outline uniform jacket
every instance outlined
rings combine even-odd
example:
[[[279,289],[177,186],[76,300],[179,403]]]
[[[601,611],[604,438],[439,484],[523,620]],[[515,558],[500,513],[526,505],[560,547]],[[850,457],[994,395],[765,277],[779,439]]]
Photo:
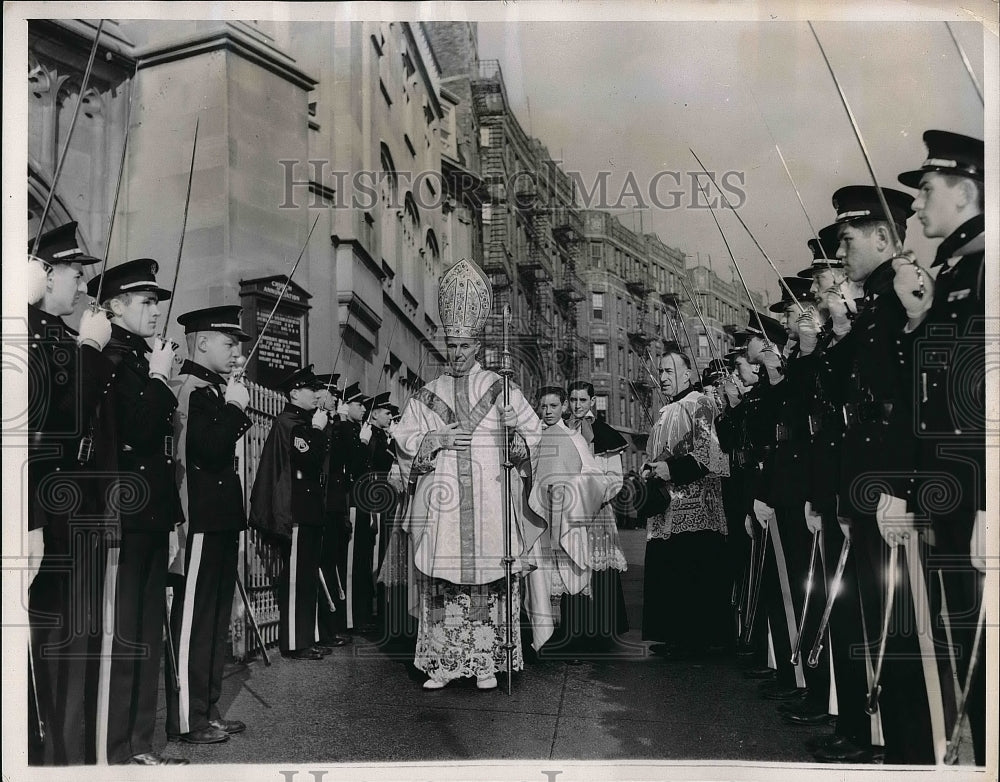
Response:
[[[985,413],[986,393],[985,345],[987,337],[985,322],[985,223],[981,215],[967,222],[941,243],[934,266],[940,267],[935,282],[934,302],[925,320],[909,337],[907,356],[911,357],[909,378],[913,396],[915,429],[919,445],[916,484],[920,487],[913,498],[916,511],[933,515],[946,515],[954,511],[969,512],[985,509]],[[942,490],[951,500],[943,504],[934,500],[934,495]],[[995,327],[989,334],[995,338]]]
[[[829,389],[832,401],[840,406],[846,425],[841,455],[839,497],[842,516],[874,515],[880,493],[885,491],[906,498],[908,491],[908,478],[912,468],[914,438],[911,417],[909,384],[900,363],[906,352],[898,339],[907,318],[893,287],[894,272],[890,261],[886,261],[874,270],[864,282],[864,294],[850,332],[824,352],[820,365],[824,386]]]
[[[188,533],[243,530],[247,525],[242,486],[235,468],[235,450],[237,442],[252,426],[250,418],[235,405],[226,403],[224,395],[225,381],[220,375],[188,359],[182,366],[179,375],[171,384],[177,396],[178,404],[174,421],[177,450],[177,477]]]
[[[327,448],[327,434],[313,427],[311,423],[313,412],[298,407],[289,402],[275,420],[265,442],[251,494],[249,525],[267,536],[287,541],[291,541],[293,525],[320,526],[325,520],[321,475]]]
[[[823,354],[833,337],[832,329],[824,329],[820,334],[816,348],[810,356],[799,359],[807,364],[806,370],[810,374],[813,387],[810,399],[809,420],[810,437],[809,454],[809,465],[810,473],[807,499],[811,502],[816,512],[835,514],[839,484],[841,450],[844,432],[844,422],[841,408],[832,402],[830,393],[823,383],[824,376],[821,372]]]
[[[809,460],[810,452],[809,413],[814,385],[814,372],[809,357],[794,355],[787,360],[784,380],[771,389],[771,407],[774,429],[774,449],[764,464],[763,484],[771,505],[778,504],[802,508],[809,494],[810,469]]]
[[[393,444],[385,430],[377,427],[372,427],[372,432],[368,445],[362,444],[361,456],[363,461],[358,465],[363,471],[357,478],[352,486],[351,503],[361,511],[372,513],[386,513],[395,506],[397,498],[396,491],[387,478],[395,460],[395,453]]]
[[[104,351],[105,356],[117,367],[113,393],[108,399],[110,410],[101,412],[114,417],[120,480],[124,483],[118,499],[122,530],[143,532],[170,531],[183,520],[176,480],[176,470],[173,437],[173,414],[178,402],[169,387],[161,381],[149,377],[149,365],[145,354],[151,350],[144,339],[112,323],[112,336]]]
[[[329,448],[326,470],[326,506],[328,513],[338,513],[346,516],[348,512],[354,481],[364,473],[366,468],[366,447],[360,440],[361,423],[338,418],[331,423],[328,434]]]
[[[93,443],[108,443],[108,438],[99,436],[97,412],[114,379],[114,366],[96,349],[89,346],[77,347],[75,332],[59,318],[29,304],[28,311],[28,377],[29,483],[28,530],[66,522],[71,513],[93,516],[103,513],[107,474],[115,469],[115,454],[105,447],[101,454],[95,449],[89,461],[82,463],[78,460],[82,438],[93,436]],[[80,498],[79,508],[66,509],[58,501],[48,501],[61,493],[57,484],[63,480],[70,480],[79,491],[74,491]]]

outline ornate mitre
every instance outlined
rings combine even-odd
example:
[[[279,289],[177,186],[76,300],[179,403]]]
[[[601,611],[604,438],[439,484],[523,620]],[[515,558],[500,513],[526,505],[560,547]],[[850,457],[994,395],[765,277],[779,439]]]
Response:
[[[475,263],[463,258],[449,269],[441,278],[438,296],[439,313],[446,337],[464,337],[478,339],[481,335],[492,309],[492,287],[489,280]]]

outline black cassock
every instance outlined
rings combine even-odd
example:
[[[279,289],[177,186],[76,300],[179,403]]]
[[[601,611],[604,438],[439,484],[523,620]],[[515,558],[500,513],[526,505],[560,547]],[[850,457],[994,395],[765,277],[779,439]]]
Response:
[[[263,448],[251,495],[250,526],[259,532],[263,541],[278,549],[282,568],[274,587],[280,613],[279,646],[283,653],[310,648],[315,641],[318,577],[325,513],[321,478],[327,446],[326,434],[311,425],[312,413],[289,403],[276,418]]]

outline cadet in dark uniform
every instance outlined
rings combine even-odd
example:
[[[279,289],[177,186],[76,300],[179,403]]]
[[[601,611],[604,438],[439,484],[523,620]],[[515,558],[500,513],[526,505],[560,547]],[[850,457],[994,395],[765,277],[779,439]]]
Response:
[[[839,189],[833,197],[839,241],[838,253],[852,282],[863,284],[864,297],[859,302],[857,317],[851,322],[842,294],[832,291],[826,295],[833,336],[820,361],[821,380],[833,403],[840,405],[845,425],[838,495],[839,515],[849,519],[852,551],[855,556],[866,637],[872,657],[876,657],[884,615],[885,585],[888,578],[889,548],[881,538],[875,515],[883,488],[898,483],[914,448],[907,383],[899,369],[896,337],[905,322],[905,314],[892,287],[892,259],[899,251],[873,186],[852,186]],[[886,749],[886,762],[905,762],[911,737],[906,726],[904,682],[920,669],[919,658],[894,658],[887,654],[881,684],[880,714]],[[902,192],[882,188],[900,241],[905,238],[905,222],[912,213],[912,198]],[[847,747],[837,750],[816,750],[818,760],[863,762],[871,759],[867,747]],[[902,618],[913,611],[897,592],[895,616]],[[905,487],[896,490],[905,496]]]
[[[358,507],[355,483],[368,468],[367,459],[367,446],[370,440],[371,426],[365,423],[365,405],[369,401],[362,391],[359,383],[353,383],[345,388],[344,395],[345,422],[338,432],[340,446],[343,450],[344,469],[349,478],[349,489],[347,497],[349,535],[343,557],[344,584],[346,595],[346,628],[353,631],[368,632],[375,630],[371,605],[372,592],[368,584],[369,564],[358,558],[371,548],[373,537],[370,528],[370,518]],[[358,530],[363,523],[368,525],[368,529]]]
[[[97,691],[103,622],[101,600],[107,544],[104,470],[113,469],[113,453],[95,453],[88,447],[93,441],[97,409],[113,378],[113,367],[101,353],[112,331],[104,311],[85,311],[77,334],[62,319],[72,314],[81,295],[86,293],[82,267],[99,262],[78,248],[75,223],[68,223],[41,236],[36,256],[45,276],[39,299],[28,305],[28,454],[28,553],[40,558],[40,571],[29,584],[28,603],[33,672],[38,703],[29,719],[29,736],[36,732],[38,717],[46,730],[44,743],[29,743],[29,764],[74,765],[96,762]],[[58,498],[74,497],[73,508]]]
[[[837,715],[833,734],[807,741],[810,750],[826,750],[866,758],[872,735],[872,719],[865,711],[867,684],[865,655],[857,651],[863,649],[864,637],[858,592],[856,557],[849,553],[840,581],[835,585],[836,566],[845,543],[845,531],[836,511],[844,423],[841,407],[833,403],[821,380],[820,365],[824,351],[834,336],[825,301],[828,292],[846,301],[853,316],[857,306],[841,289],[847,278],[842,261],[837,258],[838,226],[834,224],[819,231],[822,249],[813,238],[807,243],[813,254],[812,266],[798,273],[800,277],[813,279],[811,289],[819,306],[818,318],[799,319],[799,372],[811,378],[812,388],[808,421],[810,440],[810,470],[807,501],[813,518],[819,516],[826,577],[826,596],[836,589],[829,620],[829,634],[824,637],[823,644],[831,656],[837,699]],[[801,642],[801,656],[806,659],[815,640],[824,604],[820,598],[810,608],[813,622],[808,623]],[[816,724],[822,721],[817,713],[787,713],[782,719],[793,724]]]
[[[115,617],[113,645],[106,650],[107,681],[102,680],[101,705],[107,762],[147,765],[177,764],[182,760],[166,758],[151,751],[156,716],[166,597],[165,593],[169,536],[183,520],[176,482],[173,435],[173,414],[178,402],[168,385],[173,366],[176,346],[157,337],[152,352],[146,340],[155,333],[160,315],[158,304],[171,296],[156,284],[157,263],[151,259],[137,259],[114,267],[89,282],[91,296],[101,287],[102,305],[113,312],[111,340],[103,352],[117,368],[111,403],[101,412],[114,420],[121,486],[117,500],[122,530],[120,547],[109,554],[109,570],[117,575],[113,585],[109,576],[105,603]]]
[[[390,523],[389,515],[395,507],[397,498],[396,490],[389,482],[388,477],[395,460],[394,446],[387,433],[392,421],[392,407],[389,392],[382,392],[366,402],[367,422],[370,426],[370,437],[365,449],[364,459],[368,469],[359,477],[354,486],[355,501],[358,509],[354,533],[359,536],[355,549],[355,586],[360,601],[366,606],[374,604],[367,621],[369,626],[375,622],[377,611],[384,603],[384,595],[377,595],[376,583]],[[365,567],[372,578],[361,580],[361,567]],[[363,597],[360,590],[362,586],[368,590],[368,598]]]
[[[326,387],[313,373],[310,365],[290,374],[279,386],[290,398],[283,411],[276,417],[263,448],[251,495],[250,526],[260,531],[266,542],[276,545],[281,555],[282,569],[275,586],[275,597],[280,610],[279,647],[283,656],[300,660],[320,660],[325,654],[314,646],[316,635],[318,578],[324,519],[324,508],[321,476],[327,448],[325,429],[328,423],[327,411],[317,408],[318,393]]]
[[[325,521],[320,566],[329,596],[336,610],[331,611],[326,594],[321,594],[318,603],[318,646],[331,649],[350,643],[350,637],[344,634],[347,628],[346,595],[343,584],[346,571],[346,553],[350,531],[348,512],[349,473],[345,469],[345,443],[351,440],[345,436],[345,421],[337,412],[343,407],[341,390],[337,386],[339,374],[316,375],[324,385],[320,406],[327,411],[330,422],[327,432],[329,445],[323,476],[325,483]]]
[[[176,319],[186,332],[188,355],[172,385],[178,400],[175,422],[179,486],[186,517],[184,576],[175,588],[170,620],[180,690],[174,688],[171,671],[167,670],[167,736],[195,744],[220,743],[247,727],[240,721],[223,719],[218,708],[235,585],[240,533],[247,527],[242,486],[235,468],[235,444],[253,425],[244,411],[250,400],[246,386],[232,375],[242,342],[250,338],[240,329],[240,306],[221,306],[187,312]]]
[[[920,190],[912,206],[927,238],[942,238],[931,267],[939,270],[931,284],[928,269],[919,270],[902,259],[895,261],[894,288],[906,311],[907,323],[899,340],[910,371],[918,446],[915,480],[920,489],[912,496],[910,510],[931,521],[935,543],[927,563],[934,612],[944,607],[945,621],[949,623],[958,682],[964,686],[981,602],[981,576],[970,560],[970,543],[976,518],[985,514],[985,267],[984,148],[982,140],[932,129],[923,137],[929,153],[920,169],[899,175],[900,183]],[[985,660],[981,658],[967,706],[977,766],[985,764]],[[941,740],[933,731],[929,715],[917,698],[910,711],[913,738],[929,762],[931,743]],[[949,493],[949,503],[934,502],[934,485],[942,486],[942,477],[960,488]],[[943,677],[945,705],[952,702],[950,676]],[[937,595],[941,583],[944,588],[944,606]],[[925,296],[915,296],[923,279]],[[939,631],[938,640],[948,637]]]
[[[805,591],[814,530],[819,528],[813,518],[807,523],[804,508],[809,495],[810,465],[810,446],[808,419],[811,398],[815,382],[808,363],[800,359],[798,320],[813,311],[810,281],[797,277],[787,277],[784,282],[795,298],[783,289],[783,299],[768,309],[782,314],[788,338],[784,352],[786,357],[783,379],[772,387],[775,447],[761,477],[767,497],[765,501],[772,510],[771,545],[778,571],[778,589],[772,588],[767,595],[772,634],[780,636],[780,643],[775,641],[775,653],[787,643],[790,654],[796,638],[805,600]],[[829,696],[829,662],[825,655],[817,668],[808,668],[802,655],[795,664],[778,658],[778,670],[782,671],[786,663],[792,667],[798,698],[785,707],[799,719],[826,719]],[[813,577],[813,590],[809,600],[822,604],[822,578],[817,557]],[[821,611],[812,611],[810,616],[817,618]]]
[[[751,501],[748,496],[745,472],[746,449],[748,445],[746,438],[745,416],[751,405],[745,403],[748,393],[759,378],[746,364],[744,347],[740,347],[725,355],[728,374],[719,380],[720,394],[723,408],[715,423],[720,446],[730,457],[730,476],[722,479],[722,495],[728,530],[727,544],[733,593],[735,597],[734,636],[737,642],[737,653],[751,664],[766,665],[766,659],[748,660],[753,656],[740,648],[738,643],[743,633],[743,623],[747,620],[746,607],[750,576],[751,537],[744,532],[745,520],[750,512]],[[739,357],[746,366],[747,381],[738,375],[737,361]]]
[[[748,323],[747,360],[759,366],[759,381],[755,388],[759,401],[747,423],[754,459],[749,472],[752,507],[751,515],[762,529],[761,545],[765,553],[759,591],[760,595],[758,613],[766,614],[776,666],[776,677],[761,688],[762,697],[775,700],[798,700],[804,695],[805,683],[800,666],[792,666],[790,661],[794,632],[795,618],[786,553],[783,542],[790,525],[783,521],[795,512],[787,509],[780,522],[774,508],[782,502],[786,487],[782,486],[773,466],[777,451],[780,418],[786,394],[786,364],[780,352],[786,341],[786,331],[776,319],[760,314],[760,325],[755,315]],[[804,524],[800,514],[797,524]]]

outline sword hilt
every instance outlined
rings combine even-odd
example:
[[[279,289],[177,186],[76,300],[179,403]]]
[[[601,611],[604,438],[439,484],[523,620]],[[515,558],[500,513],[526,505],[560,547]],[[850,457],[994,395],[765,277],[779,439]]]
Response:
[[[820,655],[823,648],[823,644],[821,639],[817,639],[807,659],[807,665],[811,668],[818,668]]]
[[[869,693],[866,700],[865,711],[868,714],[873,716],[878,712],[879,706],[879,697],[882,689],[880,684],[875,684]]]

